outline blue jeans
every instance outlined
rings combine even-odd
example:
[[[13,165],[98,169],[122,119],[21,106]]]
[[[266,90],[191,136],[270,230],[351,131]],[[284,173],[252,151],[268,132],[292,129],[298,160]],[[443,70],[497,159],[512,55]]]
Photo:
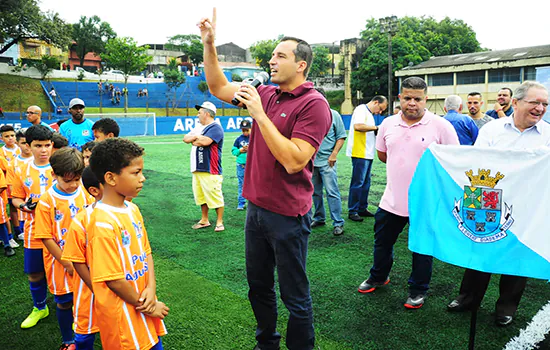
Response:
[[[372,281],[379,282],[385,281],[388,277],[393,263],[393,247],[399,235],[408,223],[410,218],[396,215],[383,209],[379,208],[375,214],[374,239],[374,263],[370,271],[370,278]],[[416,253],[413,252],[412,271],[408,281],[409,287],[409,291],[411,295],[424,294],[428,291],[431,278],[432,270],[433,257]]]
[[[344,225],[344,220],[341,215],[342,211],[341,197],[337,180],[337,169],[335,164],[332,168],[328,164],[320,167],[315,166],[313,171],[312,182],[314,186],[313,201],[315,209],[313,219],[315,221],[324,222],[326,218],[325,208],[323,201],[323,186],[325,189],[331,218],[335,227]]]
[[[278,349],[281,336],[276,330],[277,320],[277,302],[274,273],[276,267],[279,283],[281,298],[290,313],[287,328],[286,344],[289,350],[313,349],[315,337],[313,325],[313,312],[308,279],[306,272],[306,262],[311,222],[311,218],[309,213],[304,216],[292,217],[280,215],[257,206],[249,202],[245,227],[246,266],[249,289],[249,299],[257,322],[256,339],[262,350],[269,350]]]
[[[242,192],[244,180],[245,169],[245,165],[236,163],[236,170],[238,181],[238,207],[243,207],[246,205],[246,201],[244,197],[242,196]]]
[[[368,206],[368,198],[371,181],[371,177],[372,159],[365,159],[352,157],[352,175],[350,185],[348,201],[348,214],[355,214],[366,211]]]

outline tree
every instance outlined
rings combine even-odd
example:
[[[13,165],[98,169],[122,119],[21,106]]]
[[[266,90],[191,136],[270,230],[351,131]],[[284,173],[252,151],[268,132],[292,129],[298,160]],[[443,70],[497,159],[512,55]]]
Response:
[[[71,27],[62,20],[57,13],[50,12],[46,13],[41,12],[39,8],[36,0],[4,0],[0,2],[0,41],[5,43],[0,49],[0,55],[14,45],[26,39],[38,39],[54,45],[61,48],[67,47],[71,40]]]
[[[141,71],[146,68],[147,63],[151,61],[152,57],[147,55],[148,46],[138,47],[136,42],[132,38],[126,37],[121,38],[117,37],[109,40],[105,46],[105,53],[100,56],[106,63],[107,67],[120,70],[124,73],[124,84],[126,91],[128,76],[132,73],[136,73]],[[127,112],[128,106],[128,99],[126,95],[125,102],[125,112]]]
[[[186,79],[185,73],[178,71],[178,64],[176,58],[171,58],[166,69],[163,69],[164,81],[167,86],[168,90],[168,95],[173,92],[173,97],[171,98],[172,102],[172,109],[174,110],[176,107],[176,91],[178,87],[185,83]]]
[[[269,72],[270,69],[269,64],[272,54],[275,48],[278,44],[280,40],[283,36],[280,36],[279,39],[275,39],[259,41],[253,44],[250,48],[251,56],[256,60],[256,64],[265,71]]]
[[[80,61],[80,66],[84,66],[84,58],[87,53],[92,52],[96,53],[98,56],[105,51],[105,44],[108,40],[116,37],[116,34],[111,27],[109,23],[105,22],[102,22],[98,16],[93,16],[89,18],[81,15],[79,22],[72,25],[73,29],[73,39],[76,43],[76,53]]]
[[[173,50],[179,51],[183,52],[197,68],[203,61],[203,46],[201,38],[199,35],[191,34],[186,35],[176,35],[168,39],[168,43],[166,44],[166,48]]]
[[[392,38],[392,72],[402,69],[410,64],[414,65],[426,60],[433,56],[450,55],[483,51],[472,28],[461,20],[454,20],[447,17],[439,22],[431,17],[404,17],[398,19],[398,30]],[[380,32],[379,20],[371,19],[367,21],[365,29],[361,34],[362,39],[370,43],[358,61],[358,68],[352,72],[351,86],[353,91],[360,90],[365,97],[371,97],[377,94],[387,95],[388,83],[388,35]],[[392,83],[392,96],[397,96],[398,83],[393,74],[394,79]]]
[[[48,55],[44,55],[40,58],[42,59],[33,65],[39,70],[39,71],[42,75],[42,80],[46,79],[49,74],[55,69],[60,67],[59,66],[60,62],[58,58],[53,56]]]
[[[325,74],[332,66],[332,62],[329,56],[329,51],[327,47],[322,46],[318,46],[313,49],[313,58],[311,66],[309,72],[309,76],[321,76]]]

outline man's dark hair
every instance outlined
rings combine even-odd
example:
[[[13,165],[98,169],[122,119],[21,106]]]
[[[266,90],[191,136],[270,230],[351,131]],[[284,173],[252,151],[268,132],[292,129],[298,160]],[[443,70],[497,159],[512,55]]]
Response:
[[[128,167],[134,159],[142,156],[145,150],[134,142],[127,139],[117,138],[109,138],[97,144],[94,148],[89,162],[92,170],[102,185],[105,183],[105,173],[110,172],[120,174],[123,168]]]
[[[326,93],[324,89],[325,88],[320,87],[316,87],[315,90],[316,90],[322,95],[323,95],[324,98],[325,96],[325,100],[327,98]]]
[[[89,192],[89,188],[92,187],[100,188],[100,183],[96,176],[91,169],[90,166],[89,166],[84,169],[84,170],[82,174],[82,182],[86,190]]]
[[[16,133],[16,141],[19,142],[19,140],[23,137],[25,137],[25,134],[26,128],[23,128],[19,129]]]
[[[427,85],[423,78],[417,77],[409,77],[402,81],[401,86],[401,93],[404,89],[419,90],[423,90],[425,94],[426,92],[427,94]]]
[[[97,121],[96,121],[92,127],[92,130],[97,130],[101,132],[106,135],[112,132],[114,137],[118,137],[120,132],[120,130],[119,126],[115,120],[110,118],[102,118]]]
[[[380,104],[387,102],[387,98],[384,96],[381,95],[377,95],[373,97],[370,102],[378,102]]]
[[[294,37],[286,36],[281,39],[281,42],[286,41],[293,41],[297,42],[297,47],[293,52],[295,55],[295,62],[301,61],[301,60],[305,61],[307,65],[303,75],[307,78],[308,73],[312,63],[313,55],[311,47],[307,42],[301,39]]]
[[[504,87],[499,90],[508,90],[510,93],[510,97],[513,97],[513,92],[510,88],[506,87]]]
[[[94,141],[90,141],[81,146],[82,151],[83,153],[86,149],[87,150],[91,152],[92,152],[93,148],[98,144]]]
[[[82,155],[78,150],[74,148],[64,147],[55,152],[50,158],[50,164],[55,175],[63,177],[66,176],[70,176],[73,178],[77,176],[81,176],[83,172],[84,168],[84,163]]]
[[[14,131],[15,133],[15,130],[13,126],[12,125],[8,125],[6,124],[0,127],[0,134],[3,134],[5,132]]]
[[[33,141],[47,141],[52,140],[53,134],[53,133],[48,127],[41,125],[33,125],[27,129],[25,133],[26,141],[30,147]]]
[[[475,92],[471,92],[466,96],[470,97],[468,96],[480,96],[480,98],[482,98],[482,94],[480,92],[474,91]]]
[[[68,139],[59,133],[58,132],[54,132],[52,136],[53,148],[58,149],[68,146]]]

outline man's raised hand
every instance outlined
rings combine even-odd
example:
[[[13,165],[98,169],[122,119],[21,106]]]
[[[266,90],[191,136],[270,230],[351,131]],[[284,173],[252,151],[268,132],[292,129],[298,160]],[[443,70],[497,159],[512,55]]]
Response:
[[[212,19],[207,18],[203,17],[197,25],[199,27],[201,34],[201,38],[204,44],[210,45],[214,43],[215,38],[216,18],[216,9],[214,6],[213,11]]]

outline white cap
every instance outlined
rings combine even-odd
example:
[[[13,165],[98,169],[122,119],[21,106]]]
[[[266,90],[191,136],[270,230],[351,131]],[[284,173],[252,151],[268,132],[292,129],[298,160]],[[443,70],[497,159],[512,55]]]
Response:
[[[69,109],[71,109],[75,106],[77,105],[81,105],[81,106],[85,107],[85,104],[83,100],[78,98],[74,98],[70,101],[69,105]]]
[[[208,109],[215,113],[216,115],[216,108],[214,104],[210,102],[206,101],[201,105],[195,105],[195,107],[198,111],[199,110],[202,108]]]

